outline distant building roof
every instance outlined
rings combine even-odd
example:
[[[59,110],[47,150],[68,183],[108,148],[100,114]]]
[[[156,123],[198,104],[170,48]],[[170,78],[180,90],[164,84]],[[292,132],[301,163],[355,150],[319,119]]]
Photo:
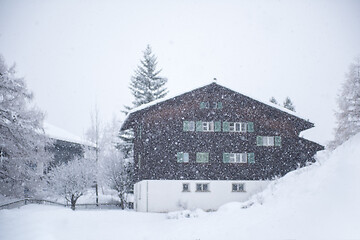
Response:
[[[68,132],[65,130],[55,126],[46,122],[43,123],[45,133],[47,136],[53,139],[69,142],[75,143],[92,147],[96,147],[97,146],[93,143],[80,137]]]

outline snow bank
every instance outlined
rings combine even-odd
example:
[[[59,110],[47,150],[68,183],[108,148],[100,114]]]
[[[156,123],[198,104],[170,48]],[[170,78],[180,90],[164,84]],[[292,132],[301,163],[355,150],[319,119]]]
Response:
[[[22,240],[27,239],[68,240],[66,239],[88,240],[97,239],[108,240],[120,238],[127,239],[182,239],[202,239],[298,239],[360,239],[360,189],[358,185],[360,181],[360,134],[351,139],[331,153],[326,152],[320,155],[316,164],[290,173],[274,182],[263,192],[254,196],[250,201],[243,203],[234,202],[224,205],[216,212],[206,213],[201,211],[197,212],[178,212],[167,214],[141,213],[130,211],[113,210],[73,211],[69,209],[60,207],[31,205],[17,209],[0,211],[0,239]]]
[[[316,164],[290,173],[269,185],[266,190],[256,195],[249,201],[245,203],[229,203],[219,209],[218,214],[225,219],[236,219],[245,225],[250,225],[242,221],[250,221],[255,223],[247,227],[252,237],[271,236],[277,238],[334,239],[360,239],[359,225],[360,219],[360,176],[360,133],[331,153],[325,152],[318,156]],[[255,231],[261,225],[261,232]]]

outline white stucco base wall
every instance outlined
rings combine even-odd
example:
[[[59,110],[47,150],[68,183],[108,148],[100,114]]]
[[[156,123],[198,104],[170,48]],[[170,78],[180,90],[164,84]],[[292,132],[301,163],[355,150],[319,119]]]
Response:
[[[269,181],[257,181],[213,180],[143,180],[143,181],[136,183],[134,187],[134,206],[136,211],[145,212],[166,212],[187,209],[193,209],[200,208],[204,210],[215,210],[225,203],[235,201],[246,201],[254,194],[263,190],[269,183]],[[232,183],[245,183],[245,192],[232,192]],[[196,192],[196,185],[199,183],[208,183],[209,188],[209,192]],[[189,183],[189,192],[183,192],[183,183]]]

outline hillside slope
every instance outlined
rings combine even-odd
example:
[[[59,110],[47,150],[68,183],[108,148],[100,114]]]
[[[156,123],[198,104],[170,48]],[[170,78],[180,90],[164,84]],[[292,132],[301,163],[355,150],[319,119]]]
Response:
[[[240,225],[244,225],[245,236],[258,237],[292,238],[321,239],[327,238],[348,239],[360,238],[360,167],[360,134],[358,134],[331,153],[325,152],[317,156],[317,163],[311,166],[297,170],[272,183],[265,191],[255,196],[246,204],[235,203],[225,204],[218,212],[219,217],[227,221],[226,225],[230,225],[235,228],[241,229]],[[246,210],[241,207],[253,205]]]
[[[360,239],[360,169],[360,134],[351,139],[331,153],[324,152],[319,156],[316,164],[292,172],[270,184],[268,188],[245,203],[229,203],[221,207],[217,212],[207,213],[200,211],[164,214],[144,213],[116,210],[72,211],[66,208],[49,206],[31,205],[16,209],[0,211],[0,239],[22,240],[29,239],[76,239],[80,240],[115,239],[119,238],[126,239],[192,239],[227,239]]]

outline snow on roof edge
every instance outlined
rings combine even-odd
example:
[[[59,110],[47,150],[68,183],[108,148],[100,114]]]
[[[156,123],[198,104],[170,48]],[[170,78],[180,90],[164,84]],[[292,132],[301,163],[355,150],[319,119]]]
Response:
[[[96,147],[97,146],[93,143],[80,137],[68,132],[65,130],[55,126],[47,122],[45,122],[43,123],[45,135],[51,138],[58,140],[75,143],[92,147]]]
[[[219,86],[226,88],[232,91],[240,94],[259,102],[269,106],[277,109],[283,112],[287,113],[303,120],[309,122],[309,119],[302,116],[296,112],[290,110],[279,105],[269,102],[265,102],[255,97],[251,96],[251,94],[243,93],[241,93],[223,85],[221,85],[213,81],[213,82],[209,84],[210,83],[193,88],[193,89],[178,93],[175,95],[170,95],[166,97],[158,99],[148,103],[142,105],[130,110],[126,116],[124,121],[122,122],[125,123],[128,118],[131,114],[147,108],[155,105],[159,103],[164,102],[171,99],[179,96],[184,94],[204,87],[210,85],[214,83]]]

